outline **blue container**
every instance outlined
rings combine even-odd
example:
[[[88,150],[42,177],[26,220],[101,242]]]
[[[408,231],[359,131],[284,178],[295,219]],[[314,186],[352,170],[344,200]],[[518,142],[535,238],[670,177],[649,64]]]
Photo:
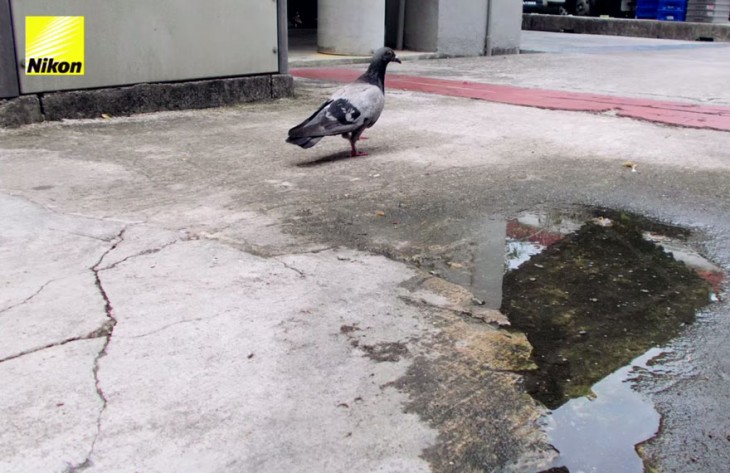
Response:
[[[656,19],[658,14],[659,0],[636,0],[635,17],[641,19]]]
[[[657,19],[664,21],[685,21],[687,4],[687,0],[659,0],[658,3]]]
[[[687,0],[636,0],[636,18],[643,19],[655,19],[665,21],[685,21],[687,4]]]
[[[641,19],[656,19],[658,12],[658,8],[656,5],[652,7],[637,7],[635,13],[636,18]]]
[[[659,8],[671,8],[675,9],[686,10],[687,0],[658,0],[657,4]]]
[[[657,19],[663,21],[685,21],[686,12],[682,11],[673,10],[667,11],[662,11],[660,10],[657,15]]]
[[[687,0],[659,0],[658,5],[658,11],[679,11],[686,12],[687,4]]]

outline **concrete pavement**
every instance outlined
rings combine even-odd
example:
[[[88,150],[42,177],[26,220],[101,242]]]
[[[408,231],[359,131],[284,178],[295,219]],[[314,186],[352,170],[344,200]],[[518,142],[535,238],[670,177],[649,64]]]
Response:
[[[0,471],[227,471],[384,471],[539,471],[554,455],[536,421],[545,410],[522,391],[519,372],[531,367],[525,335],[507,330],[501,313],[475,304],[467,288],[450,283],[419,268],[418,262],[431,255],[453,254],[456,245],[478,239],[485,219],[504,219],[522,210],[589,204],[625,209],[699,230],[695,243],[716,263],[730,269],[730,133],[653,124],[610,115],[541,109],[388,89],[386,110],[361,147],[372,155],[350,160],[345,140],[329,137],[310,151],[283,144],[287,129],[308,115],[337,85],[329,82],[297,80],[297,98],[218,109],[39,124],[0,132],[0,242],[0,379],[5,387],[0,395]],[[587,92],[705,104],[730,104],[722,61],[728,50],[715,47],[599,54],[548,54],[409,62],[391,72],[492,83]],[[678,358],[691,367],[692,376],[657,380],[663,389],[653,395],[665,418],[664,431],[644,448],[644,456],[664,471],[720,471],[727,462],[727,337],[730,333],[727,303],[722,303],[681,338]],[[690,76],[689,63],[697,79],[689,84],[676,79]],[[628,159],[638,164],[635,174],[621,164]],[[659,75],[669,79],[650,87]],[[682,345],[693,354],[683,358]]]

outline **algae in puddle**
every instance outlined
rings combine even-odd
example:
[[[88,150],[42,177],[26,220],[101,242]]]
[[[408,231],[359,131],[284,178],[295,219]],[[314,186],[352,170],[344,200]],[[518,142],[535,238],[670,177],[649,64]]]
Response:
[[[527,372],[525,380],[528,392],[552,410],[574,397],[592,394],[590,386],[651,348],[665,343],[677,335],[682,325],[691,323],[697,310],[709,303],[711,287],[685,265],[679,262],[655,244],[644,239],[637,220],[622,214],[621,218],[606,226],[590,222],[504,276],[502,310],[516,329],[525,332],[534,349],[533,357],[539,369]]]

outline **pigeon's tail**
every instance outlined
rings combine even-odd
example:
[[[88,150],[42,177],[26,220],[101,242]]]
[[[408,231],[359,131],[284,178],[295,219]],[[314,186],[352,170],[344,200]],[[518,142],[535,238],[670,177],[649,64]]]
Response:
[[[291,136],[286,139],[286,142],[297,145],[303,148],[310,148],[320,141],[323,137],[322,136],[310,137],[291,137]]]

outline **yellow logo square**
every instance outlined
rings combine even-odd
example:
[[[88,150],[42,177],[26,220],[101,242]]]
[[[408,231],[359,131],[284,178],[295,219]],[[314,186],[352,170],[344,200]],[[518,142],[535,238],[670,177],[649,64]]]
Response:
[[[26,75],[84,75],[84,16],[26,16],[25,20],[26,34]]]

